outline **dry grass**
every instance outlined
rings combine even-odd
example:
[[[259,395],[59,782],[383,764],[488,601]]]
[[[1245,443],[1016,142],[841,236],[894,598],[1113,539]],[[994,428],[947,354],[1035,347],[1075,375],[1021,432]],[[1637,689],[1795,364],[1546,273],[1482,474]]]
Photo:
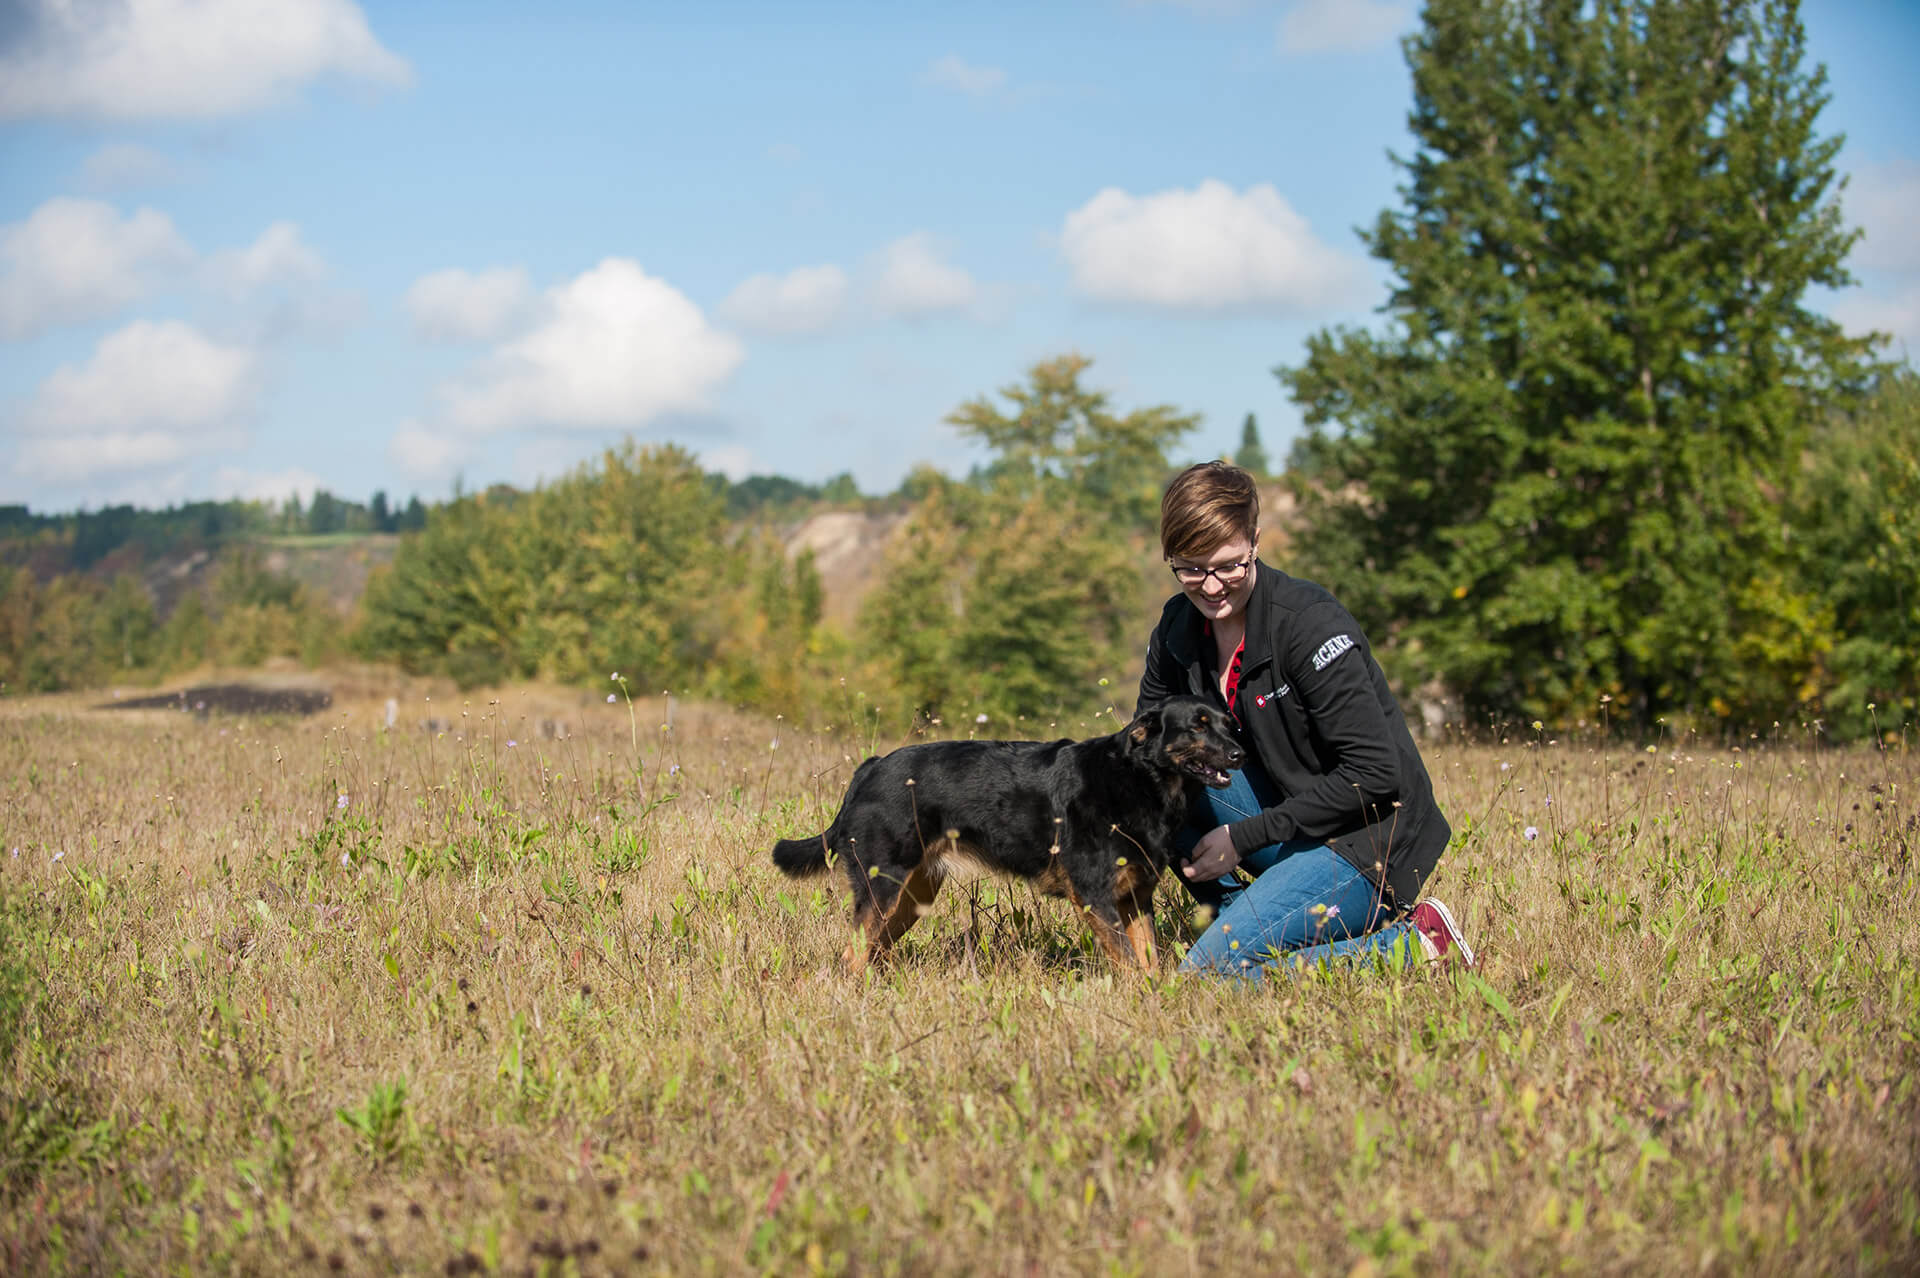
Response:
[[[396,731],[381,729],[385,685],[366,675],[330,716],[299,723],[90,712],[87,700],[12,701],[0,709],[0,1119],[0,1267],[23,1271],[876,1272],[1900,1271],[1920,1262],[1920,924],[1915,921],[1915,757],[1754,742],[1743,752],[1684,743],[1642,752],[1539,738],[1429,752],[1441,798],[1460,835],[1435,881],[1485,955],[1481,974],[1361,971],[1254,989],[1111,972],[1061,905],[991,881],[946,894],[892,964],[851,983],[832,968],[848,924],[844,889],[780,879],[765,856],[774,838],[819,830],[868,743],[683,705],[668,735],[661,701],[612,704],[541,688],[472,699],[408,688]]]

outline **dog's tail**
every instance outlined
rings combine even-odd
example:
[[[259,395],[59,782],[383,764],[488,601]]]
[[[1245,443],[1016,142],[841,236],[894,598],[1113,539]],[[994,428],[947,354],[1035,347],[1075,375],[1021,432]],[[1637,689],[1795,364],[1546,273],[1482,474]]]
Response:
[[[774,864],[787,875],[798,878],[820,874],[828,871],[827,835],[825,833],[806,839],[783,839],[775,843],[772,853]]]
[[[871,755],[855,769],[842,810],[823,833],[806,839],[783,839],[776,842],[772,851],[772,858],[777,868],[793,878],[808,877],[824,873],[829,869],[830,850],[837,841],[842,819],[851,803],[863,777],[879,760]]]

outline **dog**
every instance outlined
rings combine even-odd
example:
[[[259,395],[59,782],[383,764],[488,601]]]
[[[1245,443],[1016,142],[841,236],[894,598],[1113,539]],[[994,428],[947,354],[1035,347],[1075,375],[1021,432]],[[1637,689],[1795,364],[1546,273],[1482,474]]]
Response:
[[[777,841],[771,853],[775,865],[793,878],[825,873],[837,856],[851,883],[857,934],[843,959],[854,974],[891,947],[927,911],[943,881],[958,869],[978,867],[1028,881],[1042,894],[1068,897],[1088,921],[1098,943],[1116,965],[1146,968],[1152,963],[1152,898],[1175,834],[1185,822],[1194,786],[1224,787],[1245,756],[1229,731],[1226,712],[1195,696],[1171,698],[1139,714],[1117,734],[1080,741],[944,741],[905,747],[861,763],[832,824],[818,837]]]

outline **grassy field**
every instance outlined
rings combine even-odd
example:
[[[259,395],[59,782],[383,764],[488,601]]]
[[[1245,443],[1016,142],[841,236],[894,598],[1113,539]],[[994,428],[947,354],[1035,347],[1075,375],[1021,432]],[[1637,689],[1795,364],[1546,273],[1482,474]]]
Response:
[[[1908,750],[1816,750],[1804,739],[1611,745],[1518,731],[1505,741],[1428,749],[1457,837],[1434,882],[1483,953],[1479,973],[1362,970],[1247,989],[1175,977],[1178,888],[1161,895],[1162,972],[1144,978],[1111,971],[1064,905],[994,881],[949,890],[891,963],[851,982],[835,966],[849,924],[843,886],[782,880],[766,858],[773,839],[821,829],[869,738],[813,734],[708,708],[617,702],[534,688],[461,699],[411,688],[392,732],[373,689],[308,722],[94,711],[78,698],[0,702],[0,1267],[13,1272],[864,1273],[1912,1272],[1920,1256],[1920,915],[1916,914],[1917,766]]]

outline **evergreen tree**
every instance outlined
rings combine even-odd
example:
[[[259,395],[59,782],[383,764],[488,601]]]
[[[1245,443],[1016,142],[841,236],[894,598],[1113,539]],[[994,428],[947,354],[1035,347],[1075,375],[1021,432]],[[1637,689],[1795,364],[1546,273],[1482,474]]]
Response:
[[[1244,420],[1240,446],[1233,457],[1234,464],[1256,476],[1265,477],[1269,472],[1269,459],[1261,441],[1255,415],[1249,412]]]
[[[321,535],[339,532],[347,527],[349,505],[324,489],[317,489],[305,518],[305,531],[310,534]]]
[[[1609,693],[1643,718],[1687,710],[1756,719],[1803,692],[1819,646],[1814,603],[1790,590],[1783,506],[1811,422],[1860,383],[1867,347],[1806,307],[1808,290],[1850,283],[1843,261],[1851,242],[1833,198],[1837,140],[1817,134],[1825,72],[1803,69],[1804,33],[1793,0],[1430,0],[1407,49],[1415,93],[1402,208],[1386,210],[1363,240],[1394,274],[1385,333],[1339,330],[1313,336],[1303,365],[1281,370],[1311,429],[1294,451],[1307,568],[1344,594],[1405,676],[1441,676],[1481,712],[1570,717]],[[1735,649],[1758,638],[1774,648],[1773,676],[1757,687],[1738,667]]]

